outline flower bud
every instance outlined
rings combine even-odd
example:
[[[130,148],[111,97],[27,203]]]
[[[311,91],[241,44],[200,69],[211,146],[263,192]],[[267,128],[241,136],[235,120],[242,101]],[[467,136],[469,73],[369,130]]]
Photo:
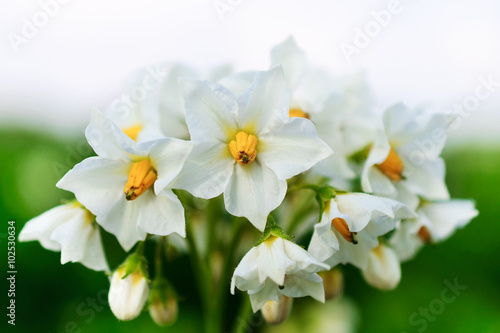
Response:
[[[153,320],[160,326],[167,326],[172,324],[176,321],[178,314],[178,301],[175,293],[164,279],[159,279],[154,282],[149,299],[149,312]]]
[[[342,294],[344,287],[344,282],[343,275],[340,269],[335,268],[331,270],[318,273],[320,276],[322,278],[325,292],[325,300],[332,299]]]
[[[266,322],[270,324],[279,324],[286,320],[290,314],[292,308],[293,302],[293,298],[288,297],[283,294],[278,301],[267,301],[264,305],[261,310],[262,315]]]
[[[149,292],[148,281],[146,276],[143,262],[134,254],[129,257],[126,262],[113,273],[111,280],[111,284],[108,298],[110,307],[114,315],[121,320],[131,320],[137,317],[142,310],[148,297]]]
[[[363,276],[370,285],[383,290],[390,290],[395,288],[398,284],[401,278],[401,271],[400,262],[394,250],[381,244],[371,250],[368,261],[368,265],[366,269],[362,271]]]

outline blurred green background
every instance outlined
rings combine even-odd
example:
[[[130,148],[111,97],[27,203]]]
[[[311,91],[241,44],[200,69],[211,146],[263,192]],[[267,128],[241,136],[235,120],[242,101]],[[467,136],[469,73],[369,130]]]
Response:
[[[294,324],[302,333],[311,332],[315,322],[326,322],[320,332],[336,332],[335,326],[326,323],[333,318],[348,319],[352,317],[357,327],[356,332],[492,332],[500,332],[500,267],[497,262],[500,255],[500,205],[497,201],[500,182],[500,148],[472,146],[447,148],[444,153],[448,168],[447,181],[453,198],[475,198],[480,215],[469,225],[442,244],[424,248],[415,260],[404,264],[402,281],[395,291],[383,292],[369,287],[363,280],[359,272],[351,267],[345,269],[345,302],[319,306],[315,302],[305,299],[296,300],[291,321],[277,331],[294,332]],[[44,250],[38,242],[17,243],[16,320],[15,330],[6,324],[5,310],[2,311],[1,331],[56,333],[69,332],[201,332],[200,306],[187,256],[178,258],[168,275],[184,297],[180,304],[180,317],[173,326],[166,328],[157,327],[146,312],[132,322],[120,322],[115,319],[104,299],[109,285],[107,278],[104,274],[91,271],[79,264],[60,265],[60,254]],[[61,176],[75,164],[92,153],[81,133],[71,140],[59,138],[52,134],[18,129],[2,128],[0,134],[0,212],[2,224],[0,231],[2,254],[2,275],[6,272],[7,253],[6,246],[7,221],[15,221],[18,235],[25,222],[56,205],[63,199],[72,197],[54,186]],[[445,280],[452,282],[456,279],[467,288],[438,315],[424,325],[412,326],[409,320],[412,315],[441,297],[442,290],[446,288]],[[260,332],[266,329],[259,317],[252,317],[248,332]],[[4,276],[2,282],[2,309],[8,305],[6,295],[8,285]],[[107,237],[106,242],[116,242],[113,238]],[[113,260],[119,260],[121,254],[117,253]],[[227,317],[234,316],[232,310]]]

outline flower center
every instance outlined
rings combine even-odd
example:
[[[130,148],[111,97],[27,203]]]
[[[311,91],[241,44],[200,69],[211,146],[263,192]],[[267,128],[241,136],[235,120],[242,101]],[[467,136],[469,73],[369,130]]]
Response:
[[[358,242],[356,235],[357,235],[357,232],[350,232],[349,228],[345,220],[341,218],[334,218],[331,223],[334,228],[342,235],[345,240],[354,244],[357,244]]]
[[[431,236],[430,232],[428,228],[424,226],[423,226],[419,229],[418,233],[418,237],[425,243],[429,243],[431,240]]]
[[[139,124],[139,125],[132,126],[127,128],[123,129],[123,132],[133,140],[136,141],[137,137],[143,126]]]
[[[310,119],[309,114],[305,112],[301,109],[297,108],[293,108],[289,109],[289,117],[299,117],[303,118]]]
[[[229,149],[236,162],[241,165],[245,165],[250,163],[254,161],[256,157],[257,153],[256,148],[257,142],[257,138],[253,135],[249,135],[243,131],[241,131],[236,134],[236,138],[229,143]]]
[[[274,236],[271,236],[267,238],[264,242],[267,246],[271,246],[278,237]]]
[[[135,199],[145,192],[147,189],[153,185],[157,178],[157,171],[153,168],[149,159],[133,162],[130,170],[128,180],[124,188],[125,198],[130,201]]]
[[[402,173],[404,168],[403,163],[400,157],[392,147],[391,147],[390,151],[385,161],[380,164],[376,165],[379,170],[389,178],[394,181],[398,181],[402,180]]]

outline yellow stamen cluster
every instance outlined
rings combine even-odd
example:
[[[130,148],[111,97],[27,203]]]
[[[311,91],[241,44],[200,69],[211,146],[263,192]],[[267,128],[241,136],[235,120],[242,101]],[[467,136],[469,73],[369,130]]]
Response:
[[[123,132],[133,140],[136,141],[138,135],[141,130],[142,130],[143,126],[141,125],[136,125],[131,127],[123,129]]]
[[[297,108],[293,108],[289,109],[289,117],[301,117],[303,118],[310,119],[309,114],[305,112],[301,109]]]
[[[376,165],[379,170],[389,178],[394,181],[398,181],[402,180],[402,175],[404,167],[402,161],[400,157],[392,147],[385,161],[380,164]]]
[[[241,165],[245,165],[250,163],[254,161],[256,157],[257,153],[256,148],[257,142],[257,138],[253,135],[249,135],[242,131],[241,131],[236,134],[236,138],[229,143],[229,149],[232,155],[237,162]]]
[[[127,200],[134,200],[146,191],[146,190],[153,185],[157,178],[157,171],[153,168],[149,159],[133,162],[130,170],[128,180],[124,188],[124,192]]]
[[[358,242],[356,235],[357,235],[357,232],[351,232],[345,220],[341,218],[334,218],[331,223],[334,228],[342,235],[345,240],[354,244],[357,244]]]

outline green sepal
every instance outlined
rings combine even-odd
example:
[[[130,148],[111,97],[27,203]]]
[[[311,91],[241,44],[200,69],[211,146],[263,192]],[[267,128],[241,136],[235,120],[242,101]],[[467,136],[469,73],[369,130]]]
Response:
[[[150,282],[147,267],[147,261],[143,253],[144,251],[144,246],[145,242],[140,242],[137,246],[135,251],[129,255],[122,265],[118,269],[125,268],[125,273],[122,279],[124,279],[135,271],[139,271],[149,283]]]
[[[270,237],[273,236],[282,238],[286,240],[291,241],[293,240],[293,237],[285,233],[281,227],[277,224],[272,216],[273,215],[269,215],[267,221],[266,226],[261,238],[254,244],[254,246],[258,246]]]

